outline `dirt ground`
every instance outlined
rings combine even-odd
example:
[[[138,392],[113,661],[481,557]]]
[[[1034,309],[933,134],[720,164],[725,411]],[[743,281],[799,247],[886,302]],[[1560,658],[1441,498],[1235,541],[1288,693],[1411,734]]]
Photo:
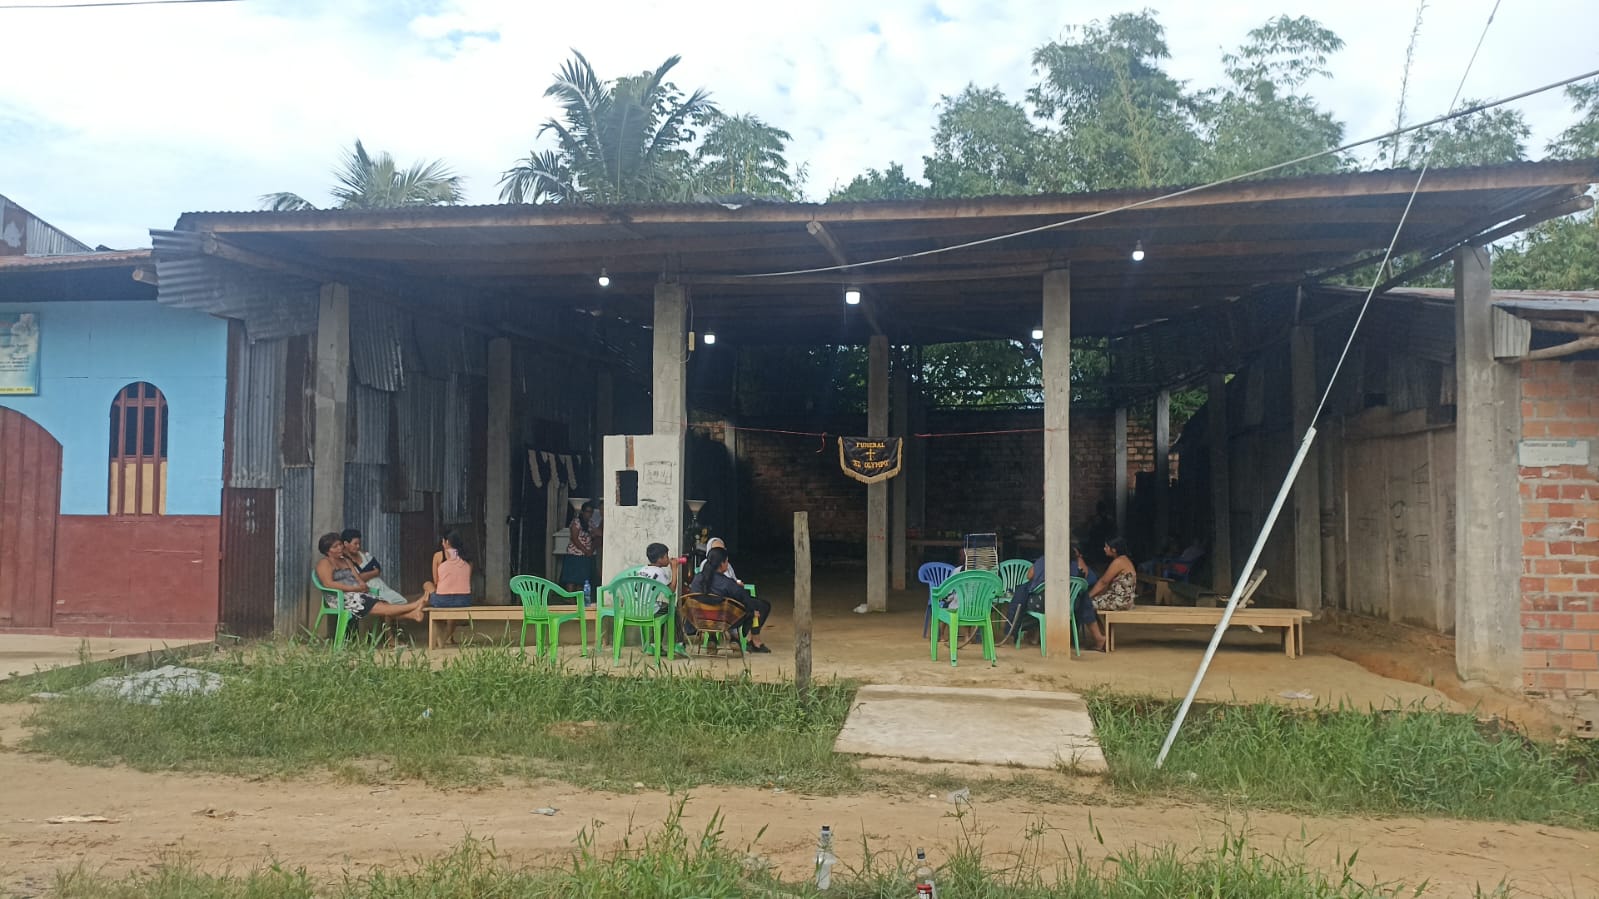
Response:
[[[0,894],[43,895],[54,872],[79,863],[116,872],[146,868],[164,855],[187,853],[207,869],[238,869],[273,859],[325,876],[431,856],[470,836],[489,838],[513,863],[559,862],[581,828],[602,821],[601,845],[615,845],[630,825],[651,828],[663,819],[676,798],[660,793],[600,794],[553,782],[515,783],[469,791],[444,791],[413,783],[350,785],[315,779],[286,782],[78,767],[16,751],[29,705],[0,707]],[[1356,849],[1362,878],[1432,882],[1439,895],[1457,895],[1509,878],[1524,895],[1588,895],[1599,892],[1599,834],[1544,826],[1402,818],[1311,817],[1163,801],[1135,803],[1117,796],[1096,779],[1069,783],[1079,801],[1059,803],[1022,799],[978,802],[973,815],[990,851],[1020,850],[1030,829],[1041,822],[1053,830],[1039,842],[1047,862],[1082,848],[1091,858],[1142,844],[1213,847],[1229,833],[1247,832],[1256,848],[1331,868]],[[1129,630],[1114,653],[1040,658],[1036,645],[1001,650],[997,668],[983,663],[975,647],[957,668],[929,661],[919,627],[925,592],[896,594],[887,615],[856,616],[847,610],[859,600],[858,571],[820,576],[814,641],[817,676],[845,676],[866,682],[1077,690],[1105,683],[1131,693],[1182,694],[1209,637],[1205,629]],[[1306,657],[1288,661],[1272,636],[1230,635],[1201,694],[1207,698],[1293,702],[1284,691],[1308,691],[1320,702],[1386,703],[1424,701],[1455,708],[1476,706],[1525,715],[1515,698],[1472,689],[1446,676],[1440,648],[1421,637],[1333,621],[1309,626]],[[695,828],[720,811],[730,840],[741,845],[766,828],[755,849],[793,875],[806,871],[820,825],[834,827],[843,864],[858,863],[863,835],[880,851],[954,846],[961,826],[945,799],[906,787],[896,791],[837,797],[811,797],[757,788],[704,788],[692,791],[686,823]],[[793,669],[788,594],[781,575],[760,582],[776,609],[767,639],[775,652],[747,660],[752,675],[783,678]],[[742,661],[698,658],[677,664],[697,670],[740,670]],[[51,825],[44,820],[57,815],[104,815],[114,823]],[[953,770],[974,777],[1005,776],[1005,772],[972,766]],[[554,818],[531,814],[541,805],[560,809]],[[895,762],[896,769],[927,767]]]

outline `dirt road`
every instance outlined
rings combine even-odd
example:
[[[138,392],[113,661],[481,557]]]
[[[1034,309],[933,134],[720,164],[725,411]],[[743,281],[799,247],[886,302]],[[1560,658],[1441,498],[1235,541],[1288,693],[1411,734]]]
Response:
[[[83,862],[112,873],[145,868],[166,854],[191,853],[207,870],[241,869],[270,858],[326,876],[438,854],[468,835],[493,839],[500,853],[519,864],[560,861],[581,827],[602,820],[601,845],[617,842],[630,824],[653,827],[665,817],[675,798],[657,793],[623,795],[588,792],[549,782],[451,793],[413,784],[374,786],[312,782],[251,781],[213,776],[143,773],[120,768],[84,768],[12,751],[0,752],[0,892],[39,895],[57,870]],[[1016,800],[977,803],[974,815],[991,851],[1022,848],[1028,828],[1041,821],[1056,829],[1041,841],[1047,859],[1061,858],[1064,847],[1082,846],[1091,857],[1134,845],[1214,846],[1230,831],[1245,830],[1262,851],[1306,858],[1316,865],[1335,867],[1338,856],[1360,849],[1358,870],[1363,878],[1432,882],[1439,895],[1461,895],[1509,877],[1525,895],[1590,895],[1599,890],[1599,834],[1550,827],[1416,819],[1301,818],[1279,813],[1230,813],[1211,807],[1163,802],[1127,806],[1108,795],[1106,803],[1058,805]],[[741,845],[767,827],[756,849],[793,874],[805,871],[821,824],[834,826],[843,863],[858,863],[863,833],[875,848],[897,852],[924,845],[941,856],[956,840],[960,828],[943,796],[905,793],[813,798],[767,790],[702,788],[692,792],[685,822],[695,829],[720,810],[732,842]],[[51,825],[46,818],[71,814],[107,816],[116,823]],[[531,813],[541,805],[560,809],[554,818]],[[1090,817],[1106,841],[1101,848],[1090,831]]]

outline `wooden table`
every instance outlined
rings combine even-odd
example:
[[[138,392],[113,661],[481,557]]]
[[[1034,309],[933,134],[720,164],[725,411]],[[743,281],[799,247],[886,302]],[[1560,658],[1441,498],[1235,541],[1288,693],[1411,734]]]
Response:
[[[519,623],[524,620],[523,606],[517,605],[474,606],[453,608],[429,607],[425,610],[427,618],[428,644],[430,649],[440,647],[438,623],[446,621],[463,621],[469,624],[481,621],[506,621],[508,633],[510,621]],[[585,610],[585,617],[588,622],[595,622],[596,611],[592,606]],[[577,611],[574,605],[570,611]]]
[[[1114,625],[1205,625],[1214,628],[1222,618],[1224,608],[1166,607],[1136,606],[1132,609],[1099,612],[1104,621],[1107,651],[1115,651]],[[1278,609],[1250,607],[1235,612],[1229,624],[1234,625],[1284,629],[1283,644],[1286,656],[1291,659],[1304,654],[1304,621],[1310,617],[1310,612],[1298,609]]]

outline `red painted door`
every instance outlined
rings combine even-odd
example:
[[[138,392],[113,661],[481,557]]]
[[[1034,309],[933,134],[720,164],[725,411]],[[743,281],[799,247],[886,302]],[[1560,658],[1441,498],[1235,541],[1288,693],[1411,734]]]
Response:
[[[61,446],[48,432],[20,412],[0,407],[0,627],[29,628],[49,628],[52,623],[54,550],[60,499],[61,469]]]

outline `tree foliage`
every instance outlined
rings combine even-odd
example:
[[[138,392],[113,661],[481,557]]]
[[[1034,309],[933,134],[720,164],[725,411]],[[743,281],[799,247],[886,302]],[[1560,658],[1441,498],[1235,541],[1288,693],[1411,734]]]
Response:
[[[706,188],[715,193],[747,195],[790,201],[798,199],[804,175],[802,167],[791,167],[784,153],[792,137],[790,133],[770,125],[751,114],[729,115],[717,111],[708,115],[708,127],[703,141],[696,152],[696,159],[701,168],[700,179]]]
[[[372,209],[457,204],[463,199],[462,179],[448,168],[442,160],[420,161],[402,169],[388,151],[370,155],[358,138],[335,170],[336,185],[330,190],[336,208],[353,209]],[[291,192],[277,192],[261,196],[262,207],[274,211],[294,211],[318,208],[301,196]]]
[[[600,79],[584,55],[575,51],[544,94],[561,105],[562,117],[549,119],[539,128],[539,136],[554,135],[555,150],[535,150],[501,176],[501,199],[510,203],[549,202],[617,203],[683,200],[697,192],[698,178],[690,148],[701,126],[717,111],[705,89],[685,94],[666,78],[681,58],[673,55],[654,70],[609,81]]]
[[[828,202],[853,202],[879,200],[898,200],[921,199],[928,195],[927,187],[908,176],[900,163],[892,163],[885,170],[869,169],[866,173],[857,176],[841,188],[835,187],[828,197]]]
[[[1527,159],[1526,142],[1530,135],[1530,129],[1522,113],[1516,109],[1499,108],[1481,112],[1413,132],[1403,164],[1409,168],[1419,168],[1424,158],[1432,168],[1466,167],[1507,163]],[[1481,100],[1468,99],[1460,101],[1463,108],[1478,105]]]
[[[1008,100],[998,87],[984,88],[968,85],[957,97],[943,96],[933,140],[934,154],[924,157],[924,172],[929,184],[928,192],[935,197],[964,197],[1024,194],[1034,192],[1045,162],[1044,132],[1035,125],[1022,105]]]

